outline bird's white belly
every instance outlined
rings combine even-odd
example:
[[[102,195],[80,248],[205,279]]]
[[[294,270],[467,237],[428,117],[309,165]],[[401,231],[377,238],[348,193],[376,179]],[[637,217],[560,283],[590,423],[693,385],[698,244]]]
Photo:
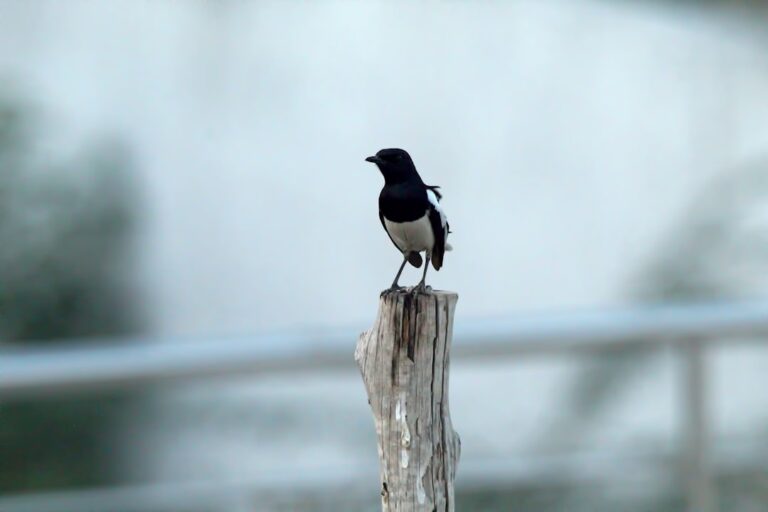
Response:
[[[414,221],[398,223],[384,219],[385,225],[388,232],[398,247],[404,252],[408,252],[431,251],[434,245],[434,236],[427,212],[423,217]]]

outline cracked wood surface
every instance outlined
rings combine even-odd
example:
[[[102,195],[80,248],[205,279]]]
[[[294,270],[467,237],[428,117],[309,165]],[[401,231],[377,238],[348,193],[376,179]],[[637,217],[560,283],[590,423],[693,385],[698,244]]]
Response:
[[[454,511],[454,480],[460,453],[460,440],[451,423],[448,398],[449,354],[452,336],[453,316],[458,295],[452,292],[436,291],[417,295],[404,292],[386,293],[381,296],[377,317],[373,327],[359,337],[355,352],[355,359],[361,371],[373,414],[377,434],[380,465],[382,508],[383,512],[443,512]]]

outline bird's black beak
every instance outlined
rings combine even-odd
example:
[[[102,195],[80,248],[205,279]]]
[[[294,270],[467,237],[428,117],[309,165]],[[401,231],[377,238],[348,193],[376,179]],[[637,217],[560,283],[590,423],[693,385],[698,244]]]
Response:
[[[365,161],[373,163],[378,165],[378,164],[382,163],[382,159],[377,156],[370,156],[366,158]]]

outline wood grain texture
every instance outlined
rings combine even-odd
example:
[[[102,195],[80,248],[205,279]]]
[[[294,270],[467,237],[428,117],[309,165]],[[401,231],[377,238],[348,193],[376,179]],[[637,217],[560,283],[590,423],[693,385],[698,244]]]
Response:
[[[454,511],[454,480],[460,453],[460,440],[451,423],[448,398],[449,374],[449,355],[452,337],[453,317],[458,295],[451,292],[431,292],[427,294],[395,293],[382,294],[376,321],[372,328],[361,335],[356,346],[355,359],[362,373],[373,415],[377,434],[380,465],[382,505],[383,512],[439,511]]]

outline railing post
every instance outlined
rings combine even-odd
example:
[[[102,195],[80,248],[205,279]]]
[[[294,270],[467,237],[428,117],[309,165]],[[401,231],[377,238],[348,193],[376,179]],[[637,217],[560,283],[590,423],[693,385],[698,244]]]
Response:
[[[688,500],[688,512],[717,512],[716,496],[710,460],[710,435],[708,405],[708,380],[705,349],[702,339],[689,339],[682,344],[683,371],[683,464]]]

